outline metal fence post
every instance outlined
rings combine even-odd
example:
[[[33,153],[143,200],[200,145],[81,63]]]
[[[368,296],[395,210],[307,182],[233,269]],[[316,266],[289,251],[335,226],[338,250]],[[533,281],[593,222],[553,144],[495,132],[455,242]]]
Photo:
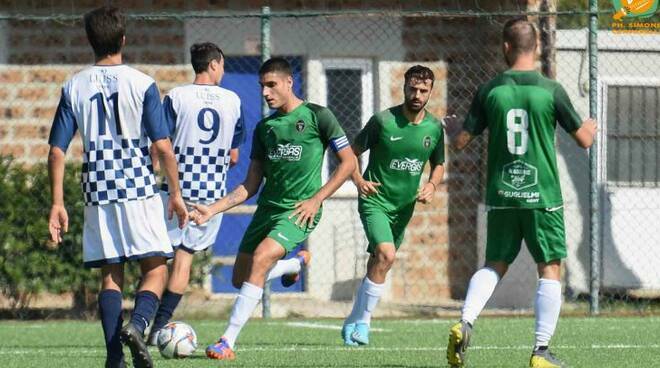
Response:
[[[270,7],[266,6],[262,7],[261,26],[261,57],[262,63],[270,58],[270,36],[271,28]],[[264,289],[262,297],[262,318],[267,319],[271,317],[270,300],[271,293],[270,282],[266,282],[264,285]],[[269,112],[269,108],[265,100],[262,103],[262,117],[266,117]]]
[[[601,254],[600,219],[599,209],[600,205],[600,179],[598,169],[598,150],[599,142],[596,138],[590,150],[589,160],[590,162],[590,255],[591,259],[590,282],[590,312],[593,316],[599,313],[599,301]],[[598,4],[597,0],[590,0],[589,29],[589,104],[590,116],[597,119],[598,113],[598,46],[597,42],[598,20]]]

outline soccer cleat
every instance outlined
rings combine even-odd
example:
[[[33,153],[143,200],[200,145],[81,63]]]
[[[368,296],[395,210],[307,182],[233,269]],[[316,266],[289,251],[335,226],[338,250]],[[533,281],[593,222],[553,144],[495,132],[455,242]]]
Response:
[[[369,325],[365,323],[356,323],[355,328],[351,336],[352,340],[357,343],[361,345],[369,345]]]
[[[144,341],[143,336],[132,323],[129,323],[123,327],[120,333],[120,340],[123,344],[128,346],[131,352],[133,364],[134,368],[153,368],[153,363],[149,352],[147,346]]]
[[[147,341],[147,345],[150,346],[157,346],[158,344],[158,337],[161,329],[153,327],[155,328],[152,328],[148,336]]]
[[[206,353],[207,357],[211,359],[222,360],[235,360],[235,354],[231,347],[228,344],[225,338],[221,337],[219,341],[211,345],[206,348]]]
[[[357,346],[358,344],[357,342],[353,341],[352,336],[351,338],[353,332],[354,332],[356,324],[355,323],[352,323],[348,324],[344,324],[342,327],[341,334],[344,345],[349,346]]]
[[[561,368],[566,367],[562,361],[557,358],[551,353],[547,347],[541,349],[535,348],[530,359],[530,368]]]
[[[472,327],[466,321],[461,321],[450,328],[450,330],[447,351],[447,360],[450,367],[464,367],[465,361],[465,353],[469,345]]]
[[[281,282],[284,287],[289,287],[296,283],[300,278],[300,272],[296,272],[298,273],[285,274],[281,276]],[[308,265],[311,259],[311,253],[306,250],[302,250],[297,253],[296,258],[300,261],[301,267]]]

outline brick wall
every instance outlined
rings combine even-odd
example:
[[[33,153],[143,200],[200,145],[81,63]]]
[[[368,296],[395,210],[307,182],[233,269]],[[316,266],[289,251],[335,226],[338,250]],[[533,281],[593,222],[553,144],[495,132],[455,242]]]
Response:
[[[0,66],[0,155],[12,155],[20,162],[32,164],[46,160],[48,149],[47,140],[51,124],[60,96],[62,84],[75,73],[84,67],[77,65],[21,66],[14,65]],[[177,85],[191,82],[194,76],[191,68],[187,65],[160,66],[136,64],[135,67],[155,78],[162,94]],[[80,160],[82,151],[82,145],[77,135],[67,154],[73,159]]]

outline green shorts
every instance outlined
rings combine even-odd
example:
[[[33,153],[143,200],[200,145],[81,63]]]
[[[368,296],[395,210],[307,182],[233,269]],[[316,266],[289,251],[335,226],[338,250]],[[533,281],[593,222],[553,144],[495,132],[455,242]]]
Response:
[[[380,208],[361,204],[359,208],[360,217],[369,243],[367,249],[368,253],[374,253],[377,245],[383,243],[393,243],[397,251],[404,238],[405,230],[411,218],[414,211],[414,202],[413,204],[395,212],[386,211]]]
[[[294,249],[299,243],[304,242],[320,220],[322,209],[315,215],[313,226],[309,227],[299,227],[294,222],[296,218],[288,219],[293,210],[267,206],[258,206],[239,246],[239,252],[252,254],[261,242],[267,237],[273,239],[283,247],[287,253]]]
[[[486,261],[501,261],[511,264],[517,256],[520,250],[522,239],[526,244],[528,249],[537,264],[565,258],[567,254],[565,237],[563,208],[548,210],[540,208],[538,209],[493,209],[488,212],[488,221],[486,255]]]

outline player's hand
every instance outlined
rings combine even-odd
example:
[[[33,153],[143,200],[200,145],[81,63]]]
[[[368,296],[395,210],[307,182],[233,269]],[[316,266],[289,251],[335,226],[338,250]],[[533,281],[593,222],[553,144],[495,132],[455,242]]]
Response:
[[[422,187],[418,189],[417,197],[417,201],[426,204],[430,203],[432,199],[436,189],[434,185],[430,182],[426,182]]]
[[[356,185],[360,196],[368,196],[379,193],[377,188],[381,185],[381,183],[368,181],[366,180],[360,180]]]
[[[462,125],[457,116],[452,114],[445,117],[441,119],[446,134],[452,142],[456,136],[462,131]]]
[[[319,210],[322,202],[314,197],[310,198],[310,199],[300,202],[295,205],[295,209],[288,218],[291,219],[297,217],[294,223],[298,226],[302,228],[306,226],[309,228],[313,228],[314,219]]]
[[[187,224],[188,220],[188,213],[186,205],[181,195],[170,195],[168,202],[168,219],[172,219],[175,212],[178,220],[178,226],[182,229]]]
[[[207,222],[214,214],[211,209],[208,205],[198,204],[192,204],[193,211],[189,213],[189,220],[194,221],[197,225],[201,225]]]
[[[585,129],[592,137],[596,135],[597,129],[597,121],[592,118],[588,118],[583,121],[583,123],[581,127]]]
[[[49,226],[50,238],[46,245],[48,247],[52,249],[57,248],[58,244],[62,242],[62,234],[68,232],[68,215],[66,210],[63,205],[53,205],[50,212],[49,219]]]

